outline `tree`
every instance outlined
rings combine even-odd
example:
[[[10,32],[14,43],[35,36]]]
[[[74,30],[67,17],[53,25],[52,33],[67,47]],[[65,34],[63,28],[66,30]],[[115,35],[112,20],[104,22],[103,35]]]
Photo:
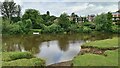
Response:
[[[9,19],[11,23],[12,17],[20,17],[20,14],[21,10],[20,5],[16,5],[16,2],[15,4],[13,0],[10,1],[6,0],[2,3],[1,3],[0,7],[1,11],[1,15],[3,15],[3,19]]]
[[[112,22],[112,16],[110,12],[106,13],[108,14],[103,14],[96,16],[95,21],[97,31],[98,30],[103,31],[107,31],[111,30]]]
[[[71,15],[71,17],[75,17],[75,13],[73,12]]]
[[[63,28],[66,30],[67,30],[70,24],[70,22],[68,18],[68,15],[65,13],[63,13],[63,15],[62,13],[58,19],[58,24]]]
[[[43,24],[43,20],[41,16],[40,15],[39,11],[34,9],[27,9],[22,17],[23,22],[24,21],[28,19],[30,19],[32,22],[32,28],[41,28],[40,25],[41,24]]]
[[[48,10],[46,14],[49,16],[50,16],[50,12]]]

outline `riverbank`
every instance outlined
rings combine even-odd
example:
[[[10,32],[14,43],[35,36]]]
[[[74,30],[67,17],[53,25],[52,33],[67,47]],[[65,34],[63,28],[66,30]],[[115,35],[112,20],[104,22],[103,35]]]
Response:
[[[72,62],[73,64],[73,66],[118,66],[118,50],[119,46],[118,43],[118,39],[116,36],[115,38],[102,40],[85,43],[81,48],[81,51],[78,56],[75,57]]]
[[[66,66],[64,65],[69,66],[118,66],[118,47],[119,49],[118,42],[118,38],[114,37],[116,38],[102,40],[96,41],[85,43],[85,44],[81,46],[81,50],[77,56],[71,61],[64,62],[50,65],[51,66]]]
[[[9,66],[45,66],[45,61],[43,59],[34,57],[31,53],[27,52],[3,52],[2,55],[2,67]]]

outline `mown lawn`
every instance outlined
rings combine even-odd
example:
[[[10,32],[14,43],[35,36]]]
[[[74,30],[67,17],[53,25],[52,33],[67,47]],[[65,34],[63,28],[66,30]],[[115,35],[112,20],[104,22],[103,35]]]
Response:
[[[116,50],[108,50],[103,53],[107,55],[106,56],[102,55],[95,54],[87,53],[83,55],[79,55],[74,58],[72,62],[74,66],[118,66],[118,49]],[[105,48],[118,47],[118,38],[114,37],[116,38],[109,39],[101,40],[90,42],[84,44],[83,46],[91,46],[99,48]]]
[[[94,54],[90,54],[90,53],[84,55],[80,55],[73,59],[73,61],[72,61],[74,66],[118,66],[118,50],[114,50],[116,51],[108,51],[106,52],[107,56],[106,57],[101,55]]]
[[[45,66],[45,61],[43,59],[39,58],[35,58],[31,53],[27,52],[3,52],[2,55],[2,66]]]
[[[33,58],[29,59],[20,59],[7,62],[3,62],[2,65],[3,66],[44,66],[45,63],[42,59],[38,58]]]
[[[119,38],[115,37],[111,39],[101,40],[99,40],[91,42],[86,43],[82,46],[91,46],[101,48],[107,48],[114,47],[118,47],[118,39]]]

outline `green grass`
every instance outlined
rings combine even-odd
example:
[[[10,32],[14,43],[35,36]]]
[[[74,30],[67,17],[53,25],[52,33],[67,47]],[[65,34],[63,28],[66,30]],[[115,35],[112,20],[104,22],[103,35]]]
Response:
[[[118,39],[119,38],[115,37],[111,39],[99,40],[91,42],[89,42],[82,45],[84,46],[91,46],[101,48],[107,48],[114,47],[118,47]]]
[[[100,55],[87,53],[87,54],[83,55],[79,55],[75,57],[77,58],[72,59],[74,60],[72,61],[74,66],[118,66],[118,50],[110,50],[112,51],[109,50],[105,51],[104,55],[105,53],[107,56]],[[91,46],[99,48],[107,48],[118,47],[118,38],[114,37],[115,38],[109,39],[101,40],[90,42],[84,44],[83,46]]]
[[[41,32],[41,29],[29,29],[33,32]]]
[[[2,65],[3,66],[44,66],[45,64],[44,60],[43,60],[39,58],[34,58],[30,59],[20,59],[12,61],[7,62],[3,62]]]
[[[31,53],[27,52],[3,52],[2,55],[2,61],[10,61],[19,59],[23,59],[24,58],[29,59],[34,57]]]
[[[39,58],[35,58],[31,53],[27,52],[3,52],[2,55],[2,66],[44,66],[45,65],[45,61],[43,59]]]
[[[72,61],[74,66],[118,66],[118,50],[114,50],[116,51],[108,51],[106,52],[107,56],[107,57],[100,55],[93,54],[89,54],[89,53],[84,55],[80,55],[73,59],[73,61]]]

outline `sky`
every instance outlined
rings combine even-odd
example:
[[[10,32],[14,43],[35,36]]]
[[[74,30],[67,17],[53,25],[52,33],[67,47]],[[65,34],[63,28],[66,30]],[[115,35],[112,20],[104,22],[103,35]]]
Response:
[[[111,11],[109,12],[114,12],[118,10],[118,1],[120,0],[14,0],[16,3],[21,5],[22,9],[22,14],[24,14],[25,10],[30,8],[40,10],[38,11],[42,14],[44,14],[48,11],[50,11],[50,13],[51,15],[60,16],[60,14],[65,12],[66,13],[69,15],[73,12],[77,14],[79,16],[86,16],[92,14],[98,14],[105,13]],[[0,0],[3,1],[5,0]]]

